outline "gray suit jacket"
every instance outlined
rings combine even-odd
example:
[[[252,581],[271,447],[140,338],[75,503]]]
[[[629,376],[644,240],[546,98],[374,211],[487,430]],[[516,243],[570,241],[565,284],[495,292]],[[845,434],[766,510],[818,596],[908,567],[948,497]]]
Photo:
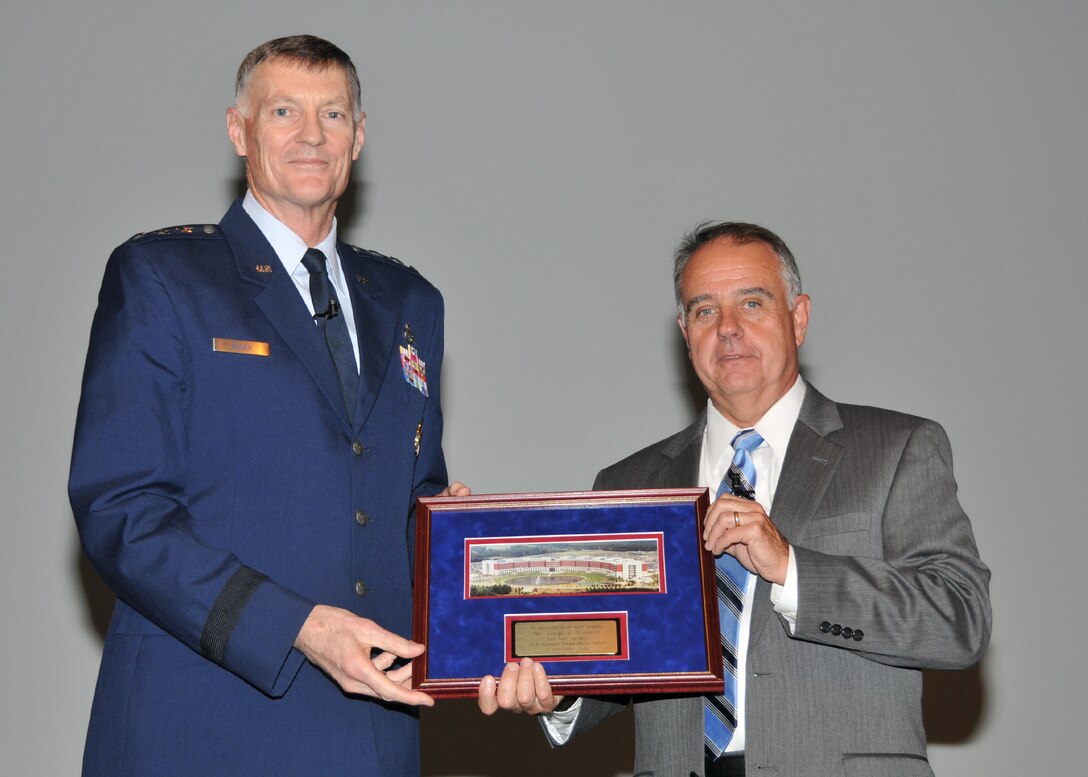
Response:
[[[957,669],[976,664],[988,642],[991,626],[987,568],[979,559],[970,524],[957,500],[949,442],[942,428],[932,421],[875,408],[835,404],[809,386],[790,444],[771,511],[775,523],[795,549],[800,604],[795,634],[771,606],[767,581],[759,580],[754,599],[746,672],[746,760],[748,773],[796,777],[889,777],[930,775],[921,711],[921,668]],[[703,774],[702,696],[635,698],[636,741],[635,772],[643,776]],[[696,486],[705,416],[690,427],[601,471],[595,489]],[[585,698],[572,736],[620,710],[629,700]],[[849,628],[851,632],[820,629],[824,623]]]

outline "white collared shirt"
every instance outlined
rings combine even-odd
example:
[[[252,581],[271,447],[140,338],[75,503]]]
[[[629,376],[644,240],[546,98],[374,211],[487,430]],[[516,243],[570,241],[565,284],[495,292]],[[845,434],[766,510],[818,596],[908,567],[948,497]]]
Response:
[[[765,440],[752,454],[756,470],[756,500],[769,513],[787,450],[806,392],[806,386],[799,376],[791,388],[771,407],[754,427]],[[707,423],[704,431],[698,485],[709,488],[713,499],[732,459],[733,451],[730,443],[740,429],[725,418],[708,399],[707,410]],[[745,740],[744,704],[746,688],[745,673],[751,614],[757,580],[757,576],[751,575],[745,593],[745,601],[738,638],[738,724],[726,753],[743,752]],[[782,585],[772,584],[770,596],[774,609],[788,621],[791,631],[795,628],[798,596],[796,566],[793,550],[790,546],[786,582]],[[560,745],[567,741],[581,705],[580,698],[568,710],[542,715],[541,719],[555,742]]]
[[[806,391],[805,383],[799,377],[791,387],[764,415],[753,427],[765,441],[750,454],[756,469],[755,499],[769,515],[787,449]],[[707,418],[700,461],[699,485],[709,488],[712,500],[728,470],[734,451],[730,443],[741,429],[723,416],[708,399]],[[746,729],[744,716],[746,685],[746,666],[751,616],[758,577],[754,574],[749,577],[738,637],[737,696],[738,723],[726,752],[744,752]],[[795,564],[791,547],[786,583],[782,586],[772,585],[771,598],[774,608],[788,620],[792,629],[796,622],[797,594]]]
[[[293,281],[311,315],[315,313],[309,288],[309,272],[302,263],[303,256],[310,247],[292,230],[265,209],[257,200],[251,191],[247,191],[242,206],[271,245],[281,263]],[[357,367],[359,367],[359,346],[351,298],[336,249],[337,235],[337,225],[335,217],[330,232],[315,248],[323,252],[326,258],[329,277],[335,290],[352,342]]]

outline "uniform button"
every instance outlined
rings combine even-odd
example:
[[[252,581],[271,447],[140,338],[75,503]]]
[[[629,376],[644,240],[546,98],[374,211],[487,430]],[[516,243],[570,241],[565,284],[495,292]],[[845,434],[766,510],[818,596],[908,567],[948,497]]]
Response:
[[[352,444],[352,449],[355,455],[358,456],[362,455],[364,449],[362,444],[359,440],[355,440]]]
[[[369,520],[367,514],[363,510],[359,509],[355,511],[355,520],[359,526],[366,526]]]
[[[851,639],[853,635],[853,629],[849,627],[845,627],[842,629],[841,636],[845,639]]]
[[[367,593],[367,588],[362,580],[356,580],[354,586],[354,590],[357,596],[361,597],[365,597]]]
[[[820,631],[826,634],[831,631],[831,624],[827,621],[823,621],[819,627]]]
[[[839,636],[842,631],[842,627],[838,624],[835,624],[831,626],[830,632],[835,636]]]
[[[862,630],[858,629],[853,632],[852,636],[853,640],[857,641],[861,641],[865,635]]]

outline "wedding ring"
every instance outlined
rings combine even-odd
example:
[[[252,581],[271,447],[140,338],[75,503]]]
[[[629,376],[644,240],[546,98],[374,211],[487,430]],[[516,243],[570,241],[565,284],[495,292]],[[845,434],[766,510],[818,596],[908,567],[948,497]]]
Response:
[[[740,520],[739,513],[736,511],[733,512],[735,527],[739,527],[741,524],[740,525]]]

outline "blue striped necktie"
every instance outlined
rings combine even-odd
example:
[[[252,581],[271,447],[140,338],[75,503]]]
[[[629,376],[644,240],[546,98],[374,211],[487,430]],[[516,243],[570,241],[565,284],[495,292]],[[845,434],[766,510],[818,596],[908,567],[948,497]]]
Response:
[[[708,758],[716,759],[727,748],[737,724],[737,643],[746,590],[750,574],[732,555],[723,553],[716,561],[716,576],[719,616],[725,671],[724,694],[704,696],[704,743]],[[753,428],[740,431],[731,442],[734,455],[728,470],[718,489],[716,497],[729,493],[751,500],[755,498],[756,471],[751,453],[763,443],[763,439]]]

